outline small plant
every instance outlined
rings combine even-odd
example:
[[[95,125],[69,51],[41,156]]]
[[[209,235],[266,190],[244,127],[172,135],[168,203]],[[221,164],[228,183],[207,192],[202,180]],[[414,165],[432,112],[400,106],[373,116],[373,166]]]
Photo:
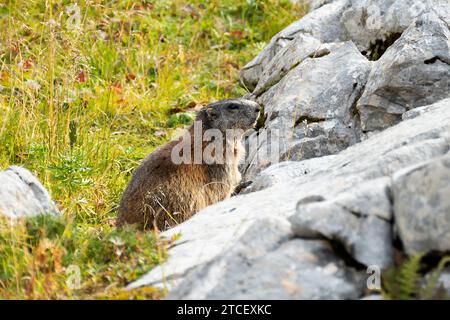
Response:
[[[51,174],[53,183],[58,187],[54,187],[59,191],[62,189],[66,190],[69,194],[73,194],[77,190],[82,187],[92,186],[93,182],[91,178],[93,173],[93,168],[85,161],[86,157],[81,153],[74,153],[70,152],[69,154],[60,154],[57,159],[57,162],[48,166],[48,170]]]
[[[423,270],[423,261],[426,254],[416,254],[408,259],[400,267],[393,267],[385,271],[383,275],[383,284],[382,295],[387,299],[403,300],[420,299],[449,299],[443,291],[439,288],[438,281],[439,278],[446,265],[450,264],[450,256],[443,257],[435,268],[424,277],[422,270]]]

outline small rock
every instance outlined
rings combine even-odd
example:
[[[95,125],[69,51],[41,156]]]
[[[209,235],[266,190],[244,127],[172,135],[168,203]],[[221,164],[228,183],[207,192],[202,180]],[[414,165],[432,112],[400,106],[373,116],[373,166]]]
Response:
[[[59,215],[59,212],[47,191],[33,174],[24,168],[16,166],[12,166],[3,171],[0,171],[0,180],[2,183],[0,186],[0,214],[4,215],[11,218],[15,218],[45,214]]]

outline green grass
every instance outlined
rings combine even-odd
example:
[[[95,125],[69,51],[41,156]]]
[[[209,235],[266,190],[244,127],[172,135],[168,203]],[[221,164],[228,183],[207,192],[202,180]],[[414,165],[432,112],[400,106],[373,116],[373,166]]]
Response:
[[[129,292],[123,289],[130,279],[136,279],[164,259],[166,245],[152,233],[137,232],[131,228],[117,229],[107,225],[76,226],[73,222],[64,217],[56,218],[48,216],[39,216],[11,224],[5,219],[0,219],[0,250],[1,254],[0,291],[2,299],[20,299],[115,298],[161,298],[165,293],[163,289],[149,288]]]
[[[153,234],[144,234],[134,230],[116,231],[114,225],[118,202],[133,170],[144,156],[169,139],[174,130],[189,121],[189,116],[173,115],[187,109],[225,98],[242,96],[246,91],[237,85],[238,70],[256,55],[274,34],[306,13],[304,5],[294,5],[286,0],[138,1],[77,1],[5,0],[0,3],[0,133],[0,170],[13,164],[22,165],[34,172],[48,189],[63,213],[62,219],[19,221],[13,225],[5,219],[0,219],[0,298],[46,299],[51,298],[160,298],[165,293],[152,288],[134,292],[125,292],[119,288],[163,260],[166,245]],[[69,289],[67,271],[71,265],[79,265],[82,281],[80,289]]]

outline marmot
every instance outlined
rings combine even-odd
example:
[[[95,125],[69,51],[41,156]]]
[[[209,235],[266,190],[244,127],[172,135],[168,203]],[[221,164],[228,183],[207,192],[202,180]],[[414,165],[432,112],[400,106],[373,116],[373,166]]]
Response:
[[[254,127],[258,118],[260,107],[256,102],[244,99],[232,99],[220,101],[209,105],[197,113],[195,123],[189,127],[185,135],[177,140],[171,141],[156,150],[146,157],[135,172],[123,195],[119,208],[118,226],[125,224],[136,224],[142,229],[157,229],[162,231],[181,223],[206,206],[216,203],[229,197],[242,179],[237,166],[246,153],[242,144],[242,136],[244,132]],[[186,161],[179,163],[180,158],[176,159],[179,149],[183,149],[182,158]],[[208,133],[212,133],[211,142],[205,142],[205,137]],[[219,148],[211,147],[214,142]],[[196,159],[200,153],[200,160]],[[210,161],[216,159],[224,161]],[[197,132],[199,127],[202,132]]]

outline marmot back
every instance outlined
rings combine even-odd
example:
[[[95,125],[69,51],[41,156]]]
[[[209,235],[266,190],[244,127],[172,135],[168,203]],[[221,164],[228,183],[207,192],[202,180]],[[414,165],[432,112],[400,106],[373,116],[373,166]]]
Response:
[[[135,172],[123,195],[119,208],[118,225],[129,224],[138,224],[142,229],[154,228],[164,230],[180,223],[191,217],[195,213],[207,206],[228,198],[239,183],[241,178],[238,168],[239,163],[244,155],[244,149],[242,145],[242,134],[255,125],[260,109],[257,103],[243,99],[233,99],[220,101],[209,105],[198,113],[196,120],[184,137],[166,144],[156,150],[146,157]]]

